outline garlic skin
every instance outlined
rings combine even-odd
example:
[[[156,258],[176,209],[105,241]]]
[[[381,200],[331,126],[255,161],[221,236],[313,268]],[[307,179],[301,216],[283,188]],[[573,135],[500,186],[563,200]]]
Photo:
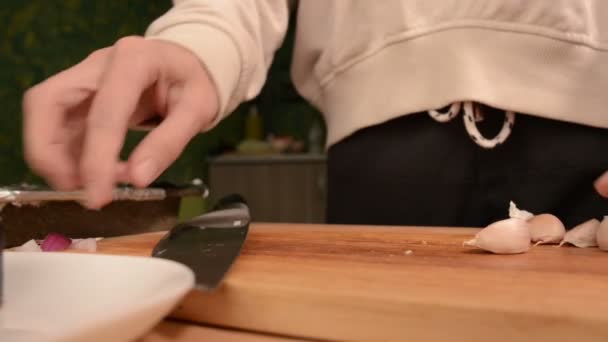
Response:
[[[596,237],[597,245],[601,250],[608,251],[608,216],[604,216],[603,220],[602,220],[597,229],[596,233]]]
[[[529,228],[530,226],[531,241],[537,243],[534,245],[547,244],[556,244],[563,240],[566,233],[566,230],[564,225],[559,218],[551,214],[541,214],[534,216],[528,220]]]
[[[577,247],[582,248],[593,247],[597,246],[597,231],[601,223],[596,219],[592,219],[576,226],[566,233],[563,239],[559,245],[560,247],[566,243],[569,243]]]
[[[488,226],[477,233],[473,239],[464,242],[464,246],[470,246],[475,247],[497,254],[517,254],[527,252],[530,248],[530,242],[531,240],[529,224],[524,220],[513,218],[498,221]]]
[[[33,239],[32,239],[20,246],[14,247],[8,250],[16,251],[25,252],[42,252],[42,250],[38,243]]]
[[[514,218],[521,219],[527,221],[531,219],[535,215],[530,212],[523,210],[517,208],[516,204],[512,201],[510,201],[509,208],[509,216],[510,218]]]

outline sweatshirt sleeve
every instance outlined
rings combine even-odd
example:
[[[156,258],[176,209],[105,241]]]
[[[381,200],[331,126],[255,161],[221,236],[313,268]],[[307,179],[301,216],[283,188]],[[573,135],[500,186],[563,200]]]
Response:
[[[144,34],[147,39],[158,39],[176,43],[188,49],[197,55],[208,71],[218,91],[220,109],[213,126],[230,113],[241,103],[256,97],[265,82],[267,72],[275,52],[281,45],[287,29],[291,2],[287,0],[174,0],[172,9],[152,23]]]

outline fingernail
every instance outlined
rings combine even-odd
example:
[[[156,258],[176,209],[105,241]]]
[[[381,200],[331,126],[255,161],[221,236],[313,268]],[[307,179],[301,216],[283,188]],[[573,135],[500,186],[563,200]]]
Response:
[[[606,172],[596,180],[594,184],[595,187],[598,192],[599,193],[605,197],[608,197],[608,172]]]
[[[152,158],[148,158],[136,165],[134,172],[134,177],[133,182],[137,185],[142,186],[146,186],[154,180],[157,176],[158,168],[156,162]]]
[[[117,167],[116,174],[116,180],[118,183],[127,184],[130,182],[129,177],[127,164],[125,163],[119,163]]]
[[[86,189],[86,197],[84,201],[84,205],[87,209],[94,210],[99,210],[104,205],[108,202],[107,196],[104,196],[98,193],[99,190],[95,191],[96,190],[89,188]]]
[[[86,208],[96,210],[100,209],[107,204],[112,201],[112,189],[113,187],[112,180],[108,181],[104,180],[99,177],[91,178],[87,176],[84,180],[84,199],[83,203]]]
[[[88,193],[87,192],[86,198],[81,204],[85,206],[87,209],[92,210],[99,210],[101,206],[99,203],[100,202],[96,199],[91,197],[92,195]]]

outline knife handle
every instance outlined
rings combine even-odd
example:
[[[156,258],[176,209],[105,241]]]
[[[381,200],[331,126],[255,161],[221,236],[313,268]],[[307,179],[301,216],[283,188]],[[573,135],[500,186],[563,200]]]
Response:
[[[251,220],[249,208],[245,200],[241,195],[233,194],[222,198],[213,206],[211,210],[202,215],[193,218],[184,223],[184,224],[199,226],[199,227],[228,228],[234,228],[249,224]]]
[[[209,189],[202,181],[198,183],[194,183],[189,185],[176,185],[172,183],[162,181],[164,182],[156,182],[151,184],[149,188],[156,188],[164,190],[166,194],[164,195],[168,198],[179,197],[199,197],[207,198],[209,194]]]
[[[223,197],[218,200],[216,204],[212,207],[211,211],[216,211],[225,209],[236,208],[249,207],[246,201],[241,195],[237,194],[231,194]]]

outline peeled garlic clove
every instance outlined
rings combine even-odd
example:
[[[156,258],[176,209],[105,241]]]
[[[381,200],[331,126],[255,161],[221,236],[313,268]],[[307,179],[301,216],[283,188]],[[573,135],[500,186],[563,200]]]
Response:
[[[566,233],[565,227],[561,220],[555,216],[550,214],[541,214],[534,216],[528,220],[529,226],[530,227],[531,241],[537,243],[534,245],[553,243],[560,243],[564,237]]]
[[[599,225],[596,232],[596,239],[599,249],[606,251],[608,251],[608,216],[605,216]]]
[[[519,219],[512,218],[496,222],[479,231],[474,238],[468,241],[464,242],[464,245],[476,247],[497,254],[514,254],[523,253],[529,250],[531,238],[529,229],[529,225],[526,221]]]
[[[564,238],[559,245],[561,247],[563,244],[568,243],[580,248],[584,248],[597,246],[597,232],[600,222],[596,219],[591,219],[573,228],[565,234]]]
[[[515,218],[524,220],[528,220],[535,216],[531,213],[527,211],[518,209],[514,202],[510,200],[509,209],[509,217],[511,218]]]

